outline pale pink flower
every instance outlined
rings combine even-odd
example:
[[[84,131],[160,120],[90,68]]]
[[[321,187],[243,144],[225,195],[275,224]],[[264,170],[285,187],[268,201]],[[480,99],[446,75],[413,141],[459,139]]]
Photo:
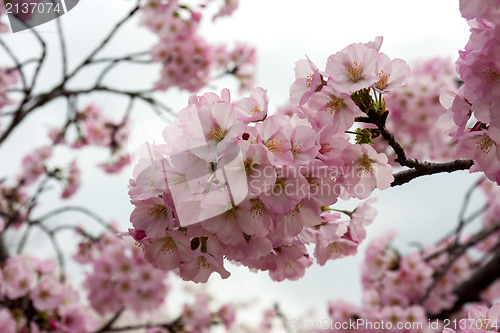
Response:
[[[194,256],[195,258],[187,262],[182,266],[180,274],[183,279],[188,281],[192,281],[198,283],[206,283],[209,277],[213,272],[217,272],[224,279],[228,278],[230,274],[223,266],[222,257],[216,258],[208,254],[199,252]]]
[[[371,198],[367,200],[360,203],[356,209],[352,212],[351,219],[349,227],[350,233],[351,238],[355,241],[360,242],[365,239],[366,235],[365,227],[373,222],[377,214],[376,209],[372,206],[377,200],[377,198]]]
[[[315,93],[308,101],[308,106],[312,109],[317,111],[314,117],[316,121],[321,128],[332,123],[334,132],[343,132],[351,128],[354,123],[355,118],[365,116],[365,115],[352,100],[349,94],[337,92],[333,87],[328,85],[323,87],[321,91]]]
[[[26,294],[31,288],[35,281],[36,276],[32,270],[29,266],[20,256],[14,256],[7,259],[6,263],[3,269],[3,283],[5,284],[4,291],[6,296],[11,299],[16,299]]]
[[[312,200],[303,200],[287,212],[279,215],[275,218],[274,231],[275,233],[286,238],[287,237],[291,238],[297,236],[305,227],[308,228],[321,224],[320,213],[320,205]]]
[[[212,319],[211,314],[209,309],[207,296],[199,293],[196,297],[196,304],[184,304],[182,315],[182,322],[189,327],[189,330],[195,332],[204,332],[210,326]]]
[[[288,123],[288,119],[280,115],[274,115],[267,118],[262,122],[256,124],[255,128],[258,134],[258,142],[262,143],[267,148],[269,159],[276,166],[280,167],[286,164],[291,164],[293,161],[293,155],[290,139],[284,130],[285,125],[281,123]]]
[[[87,311],[83,308],[79,306],[71,306],[73,307],[64,308],[59,311],[59,314],[61,318],[59,323],[58,328],[61,332],[68,333],[76,332],[89,333],[96,329],[97,329],[97,323],[92,319]]]
[[[358,243],[348,239],[344,238],[340,238],[332,241],[328,240],[317,240],[314,252],[314,256],[318,264],[322,266],[325,265],[326,261],[356,254],[357,250]]]
[[[275,183],[276,177],[276,173],[275,168],[269,160],[266,147],[259,143],[252,144],[247,141],[241,140],[240,139],[239,146],[243,155],[244,167],[249,197],[255,197],[266,191]]]
[[[58,308],[61,303],[62,297],[62,293],[64,290],[59,282],[50,277],[43,277],[33,289],[30,293],[30,297],[33,302],[34,307],[40,311],[45,311],[54,310]]]
[[[73,160],[71,164],[69,169],[69,173],[65,180],[65,185],[61,194],[61,198],[66,199],[67,199],[73,196],[79,188],[81,184],[80,177],[80,170],[77,165],[75,160]]]
[[[350,94],[364,88],[368,88],[377,81],[376,71],[377,55],[377,51],[361,43],[356,44],[352,44],[340,51],[330,56],[327,61],[326,69],[326,73],[329,77],[330,85],[337,91]]]
[[[299,118],[296,114],[290,120],[291,124],[287,126],[288,128],[288,135],[291,145],[291,150],[294,159],[292,163],[296,166],[306,165],[311,162],[316,156],[320,147],[316,142],[317,132],[312,127],[310,123],[304,119]]]
[[[490,128],[490,130],[473,131],[465,134],[462,136],[457,148],[463,157],[472,159],[474,161],[474,165],[470,168],[470,172],[476,172],[480,171],[485,173],[490,180],[498,182],[500,181],[500,149],[497,147],[500,142],[500,129]]]
[[[157,197],[153,197],[143,201],[139,201],[133,202],[136,206],[130,217],[130,221],[136,230],[143,230],[148,237],[156,237],[156,235],[161,235],[165,229],[174,227],[173,216],[173,209],[165,203],[164,199]]]
[[[288,212],[292,209],[308,194],[309,188],[309,184],[302,174],[300,174],[299,168],[291,167],[284,167],[277,170],[276,180],[269,190],[261,194],[260,198],[264,204],[276,214],[283,214]]]
[[[6,308],[2,307],[1,309],[0,307],[0,327],[2,327],[2,332],[5,333],[16,333],[16,322],[8,308]]]
[[[348,178],[352,182],[347,189],[351,196],[361,199],[367,198],[375,188],[382,190],[389,188],[394,178],[392,174],[392,168],[388,163],[387,155],[375,151],[371,145],[365,144],[360,145],[356,144],[347,147],[343,152],[343,158],[348,168],[349,173]]]
[[[463,17],[468,19],[479,18],[485,14],[489,11],[498,11],[499,7],[497,0],[460,0],[460,11]]]
[[[224,4],[219,11],[213,16],[212,20],[214,21],[219,18],[227,16],[229,16],[238,8],[238,4],[239,0],[224,0]]]
[[[410,68],[403,59],[395,59],[391,60],[387,55],[383,53],[379,53],[377,60],[376,72],[378,79],[373,86],[376,90],[382,93],[386,93],[393,89],[398,87],[402,85],[404,81],[406,81],[410,74]]]
[[[465,328],[462,328],[463,333],[476,333],[497,332],[500,319],[500,303],[496,303],[490,308],[483,305],[475,305],[471,307],[468,313],[468,318],[474,321],[466,321],[467,324]]]
[[[303,252],[306,252],[305,248],[301,249],[297,247],[293,246],[291,247],[282,247],[278,253],[274,257],[275,261],[277,265],[276,269],[270,270],[269,274],[272,280],[277,281],[281,281],[285,279],[293,280],[297,280],[302,277],[305,273],[305,269],[312,264],[312,260]]]
[[[235,321],[236,317],[236,308],[234,304],[230,303],[228,303],[220,308],[218,312],[218,314],[227,330],[231,329],[231,328]]]
[[[267,91],[259,87],[252,90],[249,97],[243,98],[234,105],[234,110],[237,114],[237,119],[246,123],[255,122],[264,120],[267,116],[269,99],[268,100]]]
[[[323,78],[314,64],[310,59],[306,57],[308,59],[302,59],[297,61],[294,68],[296,81],[290,86],[290,101],[297,105],[301,105],[305,104],[311,95],[320,88],[323,84]]]
[[[145,249],[145,255],[148,260],[164,270],[172,270],[181,266],[181,263],[192,260],[192,254],[190,248],[190,241],[183,232],[176,230],[171,230],[173,231],[166,230],[163,235],[158,235],[159,237],[151,242],[151,244],[146,243],[142,243]]]

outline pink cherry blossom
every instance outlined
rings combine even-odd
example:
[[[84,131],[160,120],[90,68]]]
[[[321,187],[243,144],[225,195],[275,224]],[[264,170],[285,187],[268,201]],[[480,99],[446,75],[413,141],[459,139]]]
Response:
[[[61,303],[62,299],[62,295],[63,289],[60,283],[52,278],[48,277],[43,277],[38,283],[35,288],[31,291],[30,296],[36,309],[42,311],[53,310],[59,307]]]
[[[267,116],[268,108],[268,102],[267,91],[262,88],[258,87],[250,92],[250,97],[242,98],[234,107],[234,111],[239,114],[238,119],[246,123],[260,121],[264,120]]]
[[[352,145],[347,147],[343,152],[343,158],[349,168],[349,173],[348,178],[352,182],[347,190],[351,196],[363,199],[367,198],[375,188],[382,190],[389,188],[391,183],[394,179],[391,166],[387,164],[388,160],[386,154],[378,154],[370,145],[365,144],[361,145]]]
[[[322,90],[313,94],[308,102],[308,106],[317,111],[314,117],[317,123],[323,127],[332,123],[334,132],[342,132],[348,130],[353,126],[355,118],[358,117],[364,116],[364,113],[354,103],[348,94],[338,92],[331,86],[327,85],[322,88]]]
[[[376,72],[378,79],[373,85],[376,90],[382,93],[386,93],[395,88],[401,86],[403,82],[407,79],[410,74],[410,69],[404,60],[400,59],[395,59],[391,60],[387,55],[383,53],[379,53],[377,60]]]
[[[314,64],[310,59],[306,57],[308,59],[302,59],[296,62],[294,70],[296,79],[294,83],[290,86],[290,101],[295,104],[300,105],[305,104],[312,94],[320,88],[323,84],[323,78]]]
[[[361,89],[369,87],[376,82],[378,78],[376,74],[377,54],[376,50],[363,44],[359,43],[357,44],[352,44],[340,51],[330,56],[327,61],[326,69],[326,73],[329,77],[329,83],[336,91],[351,94]]]
[[[0,308],[0,327],[2,327],[3,332],[6,333],[16,333],[16,323],[10,311],[6,308]]]

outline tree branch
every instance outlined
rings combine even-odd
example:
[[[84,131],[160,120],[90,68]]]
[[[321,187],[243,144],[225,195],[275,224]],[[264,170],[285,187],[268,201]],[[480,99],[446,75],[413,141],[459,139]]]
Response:
[[[137,4],[122,20],[118,22],[103,41],[88,55],[86,59],[71,72],[67,77],[68,79],[74,76],[84,67],[91,62],[95,55],[103,49],[117,32],[121,26],[125,23],[139,10],[140,6],[139,1],[137,1]]]
[[[3,233],[0,233],[0,264],[9,258],[9,253],[4,241]]]
[[[402,184],[407,183],[416,178],[425,175],[430,175],[445,172],[451,173],[452,172],[462,170],[468,170],[474,164],[472,160],[462,159],[441,163],[426,162],[422,162],[415,160],[411,160],[416,162],[413,169],[410,169],[399,172],[394,175],[394,180],[391,184],[391,186],[397,186]]]

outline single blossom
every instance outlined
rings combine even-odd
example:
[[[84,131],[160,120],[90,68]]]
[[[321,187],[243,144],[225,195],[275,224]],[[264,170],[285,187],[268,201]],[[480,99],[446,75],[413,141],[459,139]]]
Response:
[[[330,56],[327,61],[326,69],[326,73],[329,77],[329,83],[336,91],[350,94],[364,88],[368,88],[377,81],[376,69],[377,59],[377,51],[361,43],[356,44],[352,44],[340,51]]]

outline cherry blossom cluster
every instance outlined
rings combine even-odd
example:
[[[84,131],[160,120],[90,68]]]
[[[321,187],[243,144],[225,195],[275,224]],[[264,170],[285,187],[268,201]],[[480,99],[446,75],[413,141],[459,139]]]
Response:
[[[482,224],[483,228],[491,228],[499,224],[500,208],[500,188],[494,183],[487,181],[481,181],[480,187],[486,199],[485,208],[482,218]],[[496,231],[491,233],[485,240],[478,244],[476,248],[483,253],[487,253],[494,250],[497,243],[500,232]]]
[[[374,305],[378,309],[388,306],[398,306],[403,308],[422,303],[423,311],[430,314],[437,314],[445,309],[449,309],[457,299],[453,294],[453,289],[470,276],[472,260],[466,256],[462,256],[452,263],[443,276],[435,276],[438,271],[450,262],[449,252],[442,250],[454,242],[454,238],[442,242],[437,246],[427,246],[424,251],[415,250],[406,255],[402,256],[391,247],[390,243],[394,237],[395,233],[388,233],[373,241],[367,249],[364,263],[362,267],[362,280],[364,292],[364,303]]]
[[[160,307],[163,303],[170,287],[166,283],[166,272],[157,269],[147,262],[139,248],[126,243],[116,236],[105,234],[100,238],[98,243],[81,243],[75,258],[81,263],[92,263],[93,269],[88,275],[85,285],[89,291],[88,298],[92,307],[100,314],[116,313],[122,309],[131,309],[137,314],[150,312]]]
[[[206,85],[210,79],[213,70],[221,70],[238,78],[241,83],[242,88],[247,89],[253,85],[256,58],[254,49],[244,45],[237,45],[234,50],[228,51],[226,46],[217,47],[207,42],[198,33],[198,28],[202,19],[202,10],[207,4],[200,6],[199,10],[187,2],[175,0],[175,1],[148,0],[142,8],[141,22],[159,37],[160,41],[152,48],[151,52],[153,61],[162,63],[161,78],[156,84],[156,88],[164,90],[174,86],[193,92],[197,91]],[[237,8],[237,1],[225,1],[225,6],[213,17],[216,18],[230,14]]]
[[[129,120],[127,116],[121,121],[116,121],[111,119],[106,115],[102,111],[96,104],[90,104],[84,108],[76,110],[74,118],[71,123],[74,128],[76,138],[68,138],[69,126],[65,126],[62,130],[51,129],[49,133],[50,139],[56,144],[66,144],[72,148],[80,148],[86,146],[92,146],[109,148],[111,153],[110,160],[98,164],[106,173],[117,173],[124,167],[130,163],[130,158],[125,149],[131,129]]]
[[[450,321],[448,326],[452,327],[454,328],[447,328],[443,329],[442,333],[455,333],[459,332],[464,333],[475,333],[498,332],[500,329],[500,303],[497,303],[490,307],[481,304],[472,306],[468,311],[468,318],[464,318],[457,320]]]
[[[76,192],[80,185],[80,176],[79,169],[74,161],[66,168],[57,167],[53,168],[48,166],[48,161],[52,155],[52,148],[48,146],[44,146],[36,148],[22,159],[21,168],[16,180],[13,184],[9,184],[4,180],[0,181],[0,212],[3,212],[0,216],[0,232],[4,230],[8,223],[17,228],[24,222],[28,214],[36,203],[30,195],[30,186],[37,182],[41,185],[40,176],[45,176],[45,181],[51,178],[56,180],[61,183],[62,187],[61,198],[65,199],[69,198]]]
[[[22,160],[21,172],[17,176],[18,180],[17,182],[20,187],[31,185],[39,180],[42,175],[44,175],[57,180],[63,185],[61,196],[64,199],[68,199],[77,191],[81,184],[80,177],[80,171],[74,159],[66,168],[58,167],[49,167],[49,160],[52,156],[53,152],[53,147],[49,146],[43,146],[34,149],[31,153],[24,156]]]
[[[7,185],[6,181],[0,181],[0,211],[4,213],[4,215],[0,215],[0,232],[2,231],[10,225],[17,227],[21,225],[26,215],[26,211],[24,207],[29,197],[25,187]]]
[[[450,259],[449,252],[442,250],[447,246],[451,244],[452,240],[446,241],[437,246],[428,246],[422,251],[415,251],[403,256],[391,245],[396,233],[387,233],[373,240],[368,247],[362,269],[363,298],[362,305],[357,305],[341,300],[331,301],[328,306],[329,319],[337,325],[325,330],[332,332],[363,332],[371,333],[380,332],[403,332],[407,333],[440,332],[447,322],[449,326],[454,321],[442,322],[430,325],[430,317],[452,307],[457,299],[452,290],[458,285],[469,278],[473,268],[473,263],[468,256],[463,256],[452,262],[451,266],[447,267]],[[276,313],[268,310],[264,315],[263,329],[268,331],[272,328],[271,321],[276,317]],[[487,313],[485,305],[474,307],[482,310],[483,318],[492,318],[483,315]],[[440,274],[442,267],[448,268],[444,274]],[[307,332],[315,332],[326,331],[312,329]],[[490,332],[488,331],[472,331],[466,330],[462,332]],[[354,321],[359,326],[351,326]],[[492,298],[499,297],[497,292]],[[446,333],[454,332],[443,330]],[[478,316],[473,318],[482,318]]]
[[[448,123],[449,134],[458,142],[458,150],[462,157],[472,159],[474,164],[469,171],[474,172],[483,171],[489,179],[498,183],[500,179],[500,150],[498,146],[500,142],[500,114],[498,110],[500,106],[500,52],[500,38],[497,33],[500,26],[500,4],[496,1],[479,1],[461,0],[460,5],[462,15],[467,19],[471,29],[471,35],[469,41],[457,60],[457,70],[464,85],[450,96],[445,104],[449,108],[444,121]]]
[[[443,89],[456,89],[458,78],[453,64],[450,60],[441,58],[433,58],[425,61],[412,63],[411,75],[403,86],[392,90],[390,94],[385,95],[386,108],[390,111],[390,115],[387,119],[386,128],[395,135],[396,139],[404,148],[407,156],[421,160],[446,161],[458,158],[454,141],[444,132],[439,124],[439,118],[447,111],[440,103],[440,95]],[[387,148],[387,143],[383,141],[381,136],[374,140],[378,151],[385,151],[393,165],[396,157],[392,148]]]
[[[316,244],[314,255],[320,265],[329,260],[356,253],[357,246],[365,237],[364,226],[372,221],[375,215],[369,203],[364,203],[344,222],[338,213],[330,212],[328,207],[336,202],[338,197],[366,199],[376,187],[381,190],[388,188],[393,180],[392,169],[385,154],[378,154],[370,144],[351,143],[346,133],[353,125],[356,117],[366,115],[349,95],[353,94],[360,105],[368,100],[383,110],[383,98],[379,95],[401,85],[410,70],[402,60],[391,60],[378,50],[382,39],[372,43],[351,45],[330,57],[327,66],[328,77],[322,75],[309,60],[298,61],[296,68],[297,79],[291,87],[291,100],[300,104],[292,115],[277,114],[268,116],[268,98],[265,89],[255,88],[248,97],[231,103],[229,90],[223,90],[220,96],[210,93],[189,98],[189,106],[180,111],[174,124],[163,131],[165,144],[146,144],[148,154],[136,165],[129,193],[135,208],[131,216],[133,227],[129,233],[143,246],[147,259],[164,270],[177,270],[183,279],[204,283],[214,270],[224,278],[230,276],[223,266],[223,258],[238,262],[252,269],[268,271],[274,280],[298,279],[312,262],[305,245]],[[374,88],[375,101],[368,88]]]
[[[358,332],[360,327],[353,328],[348,324],[359,320],[379,324],[373,329],[365,327],[362,332],[434,332],[453,333],[455,328],[462,328],[456,332],[474,333],[483,332],[497,332],[500,325],[494,324],[499,318],[499,304],[493,306],[500,296],[500,281],[498,280],[479,295],[480,302],[468,308],[467,305],[457,310],[454,316],[445,320],[431,319],[456,305],[457,297],[454,293],[455,289],[470,279],[476,267],[482,263],[481,259],[477,260],[477,254],[481,252],[485,254],[490,253],[497,248],[498,231],[480,239],[456,256],[456,241],[465,242],[477,236],[456,235],[443,239],[436,245],[427,245],[403,255],[392,244],[396,234],[391,232],[382,235],[372,241],[367,248],[362,268],[362,277],[363,295],[362,306],[341,300],[336,300],[329,303],[328,311],[330,321],[345,329],[332,328],[326,331],[337,332]],[[478,184],[486,196],[486,208],[482,213],[482,221],[484,228],[497,226],[500,207],[500,190],[496,184],[483,179]],[[276,311],[265,311],[262,329],[269,331],[273,320],[277,315]],[[469,319],[459,319],[469,308]],[[408,324],[398,327],[398,323]]]
[[[80,302],[78,293],[67,285],[60,282],[56,275],[56,266],[52,261],[42,260],[33,257],[27,258],[19,256],[12,256],[2,263],[0,271],[0,326],[3,333],[32,332],[49,332],[68,333],[79,332],[83,333],[93,332],[96,327],[96,321],[90,309]]]

